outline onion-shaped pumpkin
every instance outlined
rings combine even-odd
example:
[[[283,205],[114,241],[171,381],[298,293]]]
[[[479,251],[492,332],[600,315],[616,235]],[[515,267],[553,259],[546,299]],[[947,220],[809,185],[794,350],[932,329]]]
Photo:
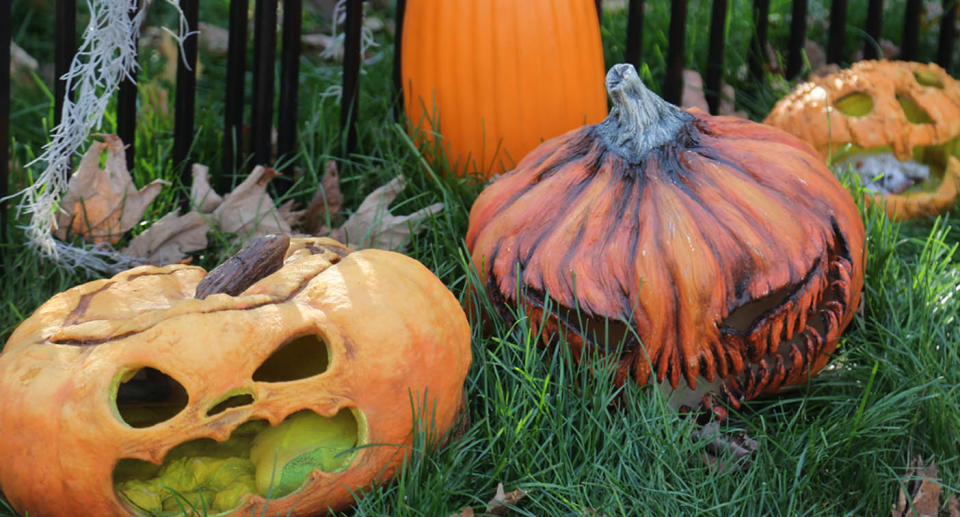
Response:
[[[955,202],[960,175],[960,84],[937,65],[897,61],[862,61],[845,70],[801,84],[789,95],[777,103],[764,122],[785,130],[810,143],[824,159],[831,159],[838,168],[849,166],[863,178],[870,202],[881,202],[890,218],[901,219],[936,215],[952,207]]]
[[[419,127],[421,135],[442,134],[442,151],[455,172],[487,177],[512,169],[519,160],[541,142],[587,123],[599,122],[606,114],[607,106],[602,84],[604,70],[602,46],[595,3],[591,0],[407,0],[404,13],[401,43],[401,72],[406,114],[414,128]]]
[[[328,239],[297,239],[289,246],[283,266],[253,283],[236,284],[192,266],[138,267],[109,278],[80,285],[51,298],[13,332],[0,358],[0,485],[16,511],[33,516],[106,515],[315,515],[350,504],[370,483],[390,480],[412,439],[415,409],[442,433],[455,421],[471,356],[469,326],[457,300],[431,272],[411,258],[378,249],[353,252]],[[239,261],[241,278],[265,258],[247,254]],[[197,299],[194,294],[212,285],[217,293]],[[274,253],[278,267],[286,245]]]
[[[617,379],[670,384],[673,404],[682,407],[710,406],[723,417],[718,400],[732,404],[803,381],[823,367],[858,306],[863,282],[864,228],[853,200],[807,144],[777,129],[735,117],[713,117],[699,110],[684,111],[663,101],[644,87],[631,65],[615,65],[607,75],[607,87],[614,104],[606,121],[577,129],[542,144],[509,173],[497,179],[482,192],[471,209],[467,242],[473,261],[493,301],[509,315],[523,308],[534,326],[545,320],[544,337],[562,333],[578,358],[587,346],[603,351],[620,350]],[[548,297],[556,303],[548,317],[543,314]]]

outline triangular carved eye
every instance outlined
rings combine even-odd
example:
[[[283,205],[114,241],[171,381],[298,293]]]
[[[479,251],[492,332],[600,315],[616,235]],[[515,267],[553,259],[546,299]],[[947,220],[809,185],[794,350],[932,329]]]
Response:
[[[113,397],[117,412],[123,422],[135,428],[146,428],[169,420],[181,412],[188,404],[188,395],[184,387],[177,381],[162,371],[150,367],[128,370],[121,375]]]
[[[914,100],[905,94],[899,93],[895,96],[904,112],[908,121],[914,124],[932,124],[933,121],[925,110],[918,105]]]
[[[260,382],[282,382],[298,380],[321,374],[327,370],[329,363],[329,354],[327,345],[319,336],[311,334],[297,337],[283,344],[270,355],[253,374],[253,380]]]
[[[917,82],[922,85],[939,89],[944,89],[944,85],[940,77],[933,73],[925,71],[917,71],[913,73]]]
[[[871,96],[864,92],[854,92],[837,99],[834,103],[835,107],[842,113],[849,116],[858,117],[868,116],[873,110],[874,104]]]

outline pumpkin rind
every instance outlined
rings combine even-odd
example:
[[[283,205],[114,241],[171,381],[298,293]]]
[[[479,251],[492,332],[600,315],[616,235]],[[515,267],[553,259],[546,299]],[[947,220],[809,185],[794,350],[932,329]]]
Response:
[[[698,110],[682,111],[659,100],[638,102],[645,90],[630,65],[616,65],[608,75],[607,84],[617,105],[604,123],[577,129],[540,145],[511,172],[497,179],[482,192],[471,209],[467,243],[475,267],[495,303],[504,308],[518,305],[530,312],[529,322],[538,325],[548,296],[560,307],[546,321],[545,339],[560,331],[577,353],[585,346],[613,349],[617,341],[590,334],[610,322],[623,337],[633,328],[643,345],[629,337],[619,364],[619,378],[633,377],[639,384],[655,380],[695,389],[698,383],[716,384],[712,389],[732,404],[805,380],[823,367],[858,305],[863,282],[864,228],[853,200],[806,144],[779,130],[734,117],[712,117]],[[741,330],[728,327],[727,319],[739,308],[782,291],[784,299]],[[626,110],[623,89],[637,90],[625,96],[637,105]],[[576,323],[576,309],[586,318],[586,330]]]
[[[116,495],[112,480],[114,465],[122,458],[137,458],[159,463],[173,446],[202,437],[224,441],[237,426],[252,419],[265,419],[275,426],[295,411],[310,410],[329,418],[345,407],[360,413],[362,444],[347,469],[333,474],[314,470],[303,488],[286,497],[267,503],[270,514],[311,515],[346,506],[372,482],[386,482],[404,459],[402,445],[410,443],[414,426],[411,401],[428,405],[440,433],[452,426],[462,398],[463,382],[471,359],[469,326],[456,298],[421,263],[400,254],[378,250],[352,252],[330,239],[293,239],[282,269],[256,282],[237,297],[216,293],[203,300],[193,299],[195,286],[205,275],[203,268],[180,265],[138,267],[108,279],[86,283],[54,296],[16,329],[0,356],[0,448],[0,485],[16,511],[33,515],[75,515],[77,507],[91,515],[125,515],[133,513]],[[118,418],[110,400],[111,382],[123,367],[150,366],[167,373],[184,386],[190,398],[186,408],[168,420],[146,428],[132,428]],[[322,336],[329,350],[329,368],[321,374],[291,382],[254,382],[250,376],[288,337],[312,333]],[[254,402],[210,415],[205,413],[226,395],[239,390],[253,394]],[[230,515],[259,514],[265,503],[262,496],[250,493]]]
[[[602,45],[595,4],[589,0],[407,0],[404,12],[401,61],[405,111],[413,127],[420,126],[421,136],[438,130],[442,134],[445,154],[456,172],[488,177],[513,168],[517,161],[542,141],[587,123],[599,122],[606,113],[606,99],[601,83],[604,72]]]
[[[863,149],[888,148],[899,161],[910,160],[916,148],[944,145],[960,136],[960,84],[936,64],[898,61],[861,61],[839,72],[816,78],[797,86],[793,92],[779,101],[763,122],[784,130],[811,144],[825,161],[843,150],[849,143]],[[868,202],[884,204],[888,217],[902,219],[935,215],[949,209],[954,203],[960,178],[960,168],[948,164],[939,187],[933,192],[890,194],[869,193]],[[858,94],[867,95],[873,104],[867,113],[848,114],[837,108],[837,101]],[[928,122],[913,122],[897,98],[906,100],[921,110]]]

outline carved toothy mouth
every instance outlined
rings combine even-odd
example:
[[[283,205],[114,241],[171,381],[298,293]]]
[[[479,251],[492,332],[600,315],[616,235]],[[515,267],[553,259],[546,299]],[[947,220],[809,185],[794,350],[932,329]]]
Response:
[[[851,171],[861,178],[865,188],[870,191],[885,195],[918,192],[933,192],[939,187],[946,175],[948,157],[952,155],[960,157],[960,137],[956,137],[945,144],[919,147],[913,150],[913,160],[899,161],[888,147],[865,149],[850,145],[834,158],[833,167],[836,171]]]
[[[682,410],[692,410],[699,407],[723,410],[707,399],[715,395],[736,409],[744,401],[778,389],[791,379],[796,380],[808,374],[832,341],[839,337],[852,287],[853,260],[842,235],[834,220],[834,238],[823,257],[815,259],[799,282],[777,288],[758,298],[741,301],[723,320],[718,322],[724,355],[717,354],[716,377],[711,380],[699,375],[694,387],[682,381],[675,387],[670,386],[673,364],[667,363],[664,376],[650,375],[648,383],[660,383],[672,406]],[[645,354],[635,331],[622,321],[591,316],[565,307],[548,307],[542,294],[527,290],[520,296],[530,310],[530,322],[535,326],[543,322],[546,337],[561,329],[577,354],[585,346],[612,353],[620,343],[620,364],[631,372],[639,354]],[[680,361],[681,379],[687,378],[686,361]],[[700,364],[699,372],[711,371],[708,365]],[[550,318],[542,318],[545,307],[549,308]],[[658,363],[653,359],[652,372],[658,372]]]
[[[315,470],[332,473],[345,470],[356,455],[356,448],[363,440],[363,417],[356,409],[343,409],[331,417],[325,417],[308,410],[295,412],[272,428],[264,419],[253,419],[239,425],[224,442],[203,438],[182,443],[169,451],[160,465],[133,458],[121,459],[113,471],[114,488],[119,498],[136,513],[159,516],[188,514],[216,515],[236,510],[250,493],[272,499],[286,497],[302,488]]]

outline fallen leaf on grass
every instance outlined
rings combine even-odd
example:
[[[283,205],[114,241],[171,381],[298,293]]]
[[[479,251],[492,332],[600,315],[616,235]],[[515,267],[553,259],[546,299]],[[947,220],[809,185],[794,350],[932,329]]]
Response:
[[[891,509],[891,517],[940,517],[940,500],[942,485],[938,480],[935,462],[931,462],[921,473],[923,461],[920,457],[916,457],[908,466],[908,471],[902,482],[898,495],[897,503]],[[947,501],[947,511],[943,515],[950,517],[960,517],[960,503],[957,499],[956,494],[951,494]],[[904,487],[910,494],[905,493]]]
[[[330,160],[326,162],[325,172],[320,187],[305,210],[303,218],[304,231],[310,234],[329,234],[328,220],[331,225],[336,223],[336,218],[342,208],[344,198],[340,189],[338,168],[335,161]]]
[[[159,193],[163,185],[170,184],[163,180],[155,180],[142,189],[137,190],[127,169],[123,143],[117,135],[104,135],[104,142],[94,142],[83,156],[78,168],[69,181],[67,193],[61,201],[60,210],[57,214],[54,235],[64,241],[69,235],[74,234],[94,243],[108,242],[115,245],[124,234],[140,221],[146,208]],[[99,167],[100,157],[104,151],[108,151],[104,170]]]
[[[229,49],[229,30],[210,23],[199,22],[199,46],[209,53],[218,56],[226,55]]]
[[[494,498],[489,501],[485,509],[481,515],[491,515],[502,516],[506,514],[510,506],[514,506],[522,499],[526,496],[526,492],[520,489],[513,490],[507,494],[502,483],[498,483],[497,489]],[[451,515],[450,517],[473,517],[476,515],[472,506],[465,506],[457,513]]]
[[[133,239],[127,247],[121,251],[126,255],[140,258],[146,263],[158,265],[163,265],[179,262],[187,257],[187,253],[204,249],[208,243],[206,235],[210,228],[208,221],[203,215],[195,211],[180,215],[175,211],[169,213],[154,223],[145,231]]]
[[[331,231],[330,237],[356,249],[369,248],[377,248],[391,250],[402,250],[406,245],[411,235],[425,218],[442,210],[444,204],[438,203],[430,205],[409,215],[397,216],[390,213],[388,206],[405,187],[405,179],[401,176],[397,176],[387,184],[378,188],[364,199],[353,215],[340,227]]]
[[[693,70],[683,70],[683,89],[681,103],[682,108],[696,107],[708,113],[710,108],[705,96],[703,80],[700,74]],[[717,115],[729,115],[747,118],[747,113],[735,110],[734,102],[735,94],[733,87],[727,84],[721,84],[720,103],[718,107]]]
[[[16,44],[11,42],[10,49],[10,71],[13,76],[23,71],[26,74],[37,71],[39,67],[38,61],[34,58],[21,47]]]
[[[222,203],[223,198],[212,189],[209,182],[209,167],[198,163],[192,166],[192,181],[190,195],[190,200],[195,209],[205,213],[209,213]]]
[[[276,170],[258,165],[244,181],[231,192],[223,197],[222,201],[212,213],[211,218],[215,226],[222,231],[236,234],[245,239],[271,234],[291,233],[291,223],[284,218],[265,188],[269,181],[280,175]],[[291,216],[288,212],[287,217]]]

